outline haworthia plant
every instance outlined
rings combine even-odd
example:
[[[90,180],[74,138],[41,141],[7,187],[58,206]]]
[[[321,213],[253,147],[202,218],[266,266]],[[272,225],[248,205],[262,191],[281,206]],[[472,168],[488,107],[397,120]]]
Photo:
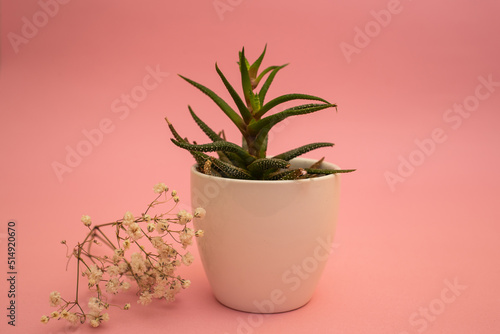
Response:
[[[346,170],[322,169],[321,164],[323,158],[308,168],[290,168],[290,160],[310,151],[324,147],[332,147],[334,143],[322,142],[312,143],[295,148],[272,157],[267,156],[268,135],[273,126],[289,117],[312,113],[337,106],[320,97],[304,94],[288,94],[280,96],[266,102],[266,95],[277,73],[287,65],[267,67],[259,73],[259,69],[266,52],[266,47],[256,61],[250,64],[245,56],[244,47],[239,54],[238,64],[241,78],[242,95],[238,94],[236,90],[229,82],[216,63],[215,69],[234,102],[236,109],[220,97],[212,90],[199,83],[180,75],[180,77],[208,96],[229,118],[242,134],[242,146],[227,141],[223,131],[218,133],[211,128],[188,106],[189,112],[196,123],[212,142],[204,144],[198,144],[180,136],[170,122],[166,119],[173,136],[172,143],[190,152],[197,162],[199,171],[210,175],[229,178],[261,180],[290,180],[307,178],[338,173],[345,173],[355,171],[351,169]],[[295,100],[307,100],[311,103],[294,106],[273,114],[269,114],[276,106]],[[218,157],[209,156],[206,152],[216,152]]]

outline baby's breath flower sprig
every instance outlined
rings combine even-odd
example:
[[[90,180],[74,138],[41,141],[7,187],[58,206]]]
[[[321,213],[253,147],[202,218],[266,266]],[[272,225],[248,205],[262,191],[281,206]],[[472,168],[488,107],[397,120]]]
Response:
[[[137,303],[144,305],[150,304],[154,299],[164,299],[168,302],[172,302],[179,291],[190,287],[191,281],[180,276],[175,272],[181,265],[190,266],[195,258],[189,251],[180,251],[173,247],[179,244],[183,250],[192,244],[193,237],[202,237],[203,230],[194,230],[187,225],[194,219],[202,219],[205,215],[205,210],[201,208],[196,209],[193,215],[182,209],[174,213],[180,200],[176,190],[168,194],[169,188],[163,183],[158,183],[152,189],[157,195],[143,213],[137,216],[128,211],[119,219],[112,222],[96,225],[89,215],[82,215],[81,222],[89,230],[82,242],[78,242],[70,253],[65,240],[61,243],[67,248],[68,260],[76,259],[76,288],[74,300],[65,300],[57,290],[49,294],[49,305],[57,309],[48,315],[43,315],[40,320],[43,324],[53,320],[65,320],[73,324],[89,323],[90,327],[97,327],[109,320],[108,309],[112,306],[128,311],[131,307],[130,302],[123,305],[112,305],[107,302],[110,296],[129,289],[132,281],[136,283],[138,289],[137,294],[138,298]],[[91,295],[84,303],[79,288],[81,278],[86,280]],[[171,207],[165,209],[159,206],[171,203]],[[115,237],[109,236],[110,231]],[[106,250],[112,253],[106,255]]]

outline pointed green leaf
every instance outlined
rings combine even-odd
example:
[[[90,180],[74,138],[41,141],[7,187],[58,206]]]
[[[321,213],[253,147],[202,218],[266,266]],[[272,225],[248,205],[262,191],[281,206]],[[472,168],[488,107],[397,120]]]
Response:
[[[209,127],[196,115],[192,109],[188,106],[191,115],[195,121],[205,133],[213,142],[218,141],[225,141],[225,136],[223,136],[223,131],[221,131],[221,134],[218,134]],[[242,159],[238,155],[234,153],[228,152],[217,151],[220,160],[230,163],[236,166],[246,166]]]
[[[335,145],[333,143],[323,142],[317,142],[319,143],[315,143],[304,145],[302,146],[282,153],[275,156],[274,157],[274,158],[289,161],[294,158],[313,150],[323,147],[330,147]]]
[[[198,166],[203,166],[209,156],[199,152],[193,151],[189,151],[190,153],[194,158]],[[168,120],[165,116],[165,119],[167,122],[171,132],[178,143],[182,143],[188,145],[190,145],[187,139],[182,138],[177,132],[173,126]],[[174,139],[170,139],[174,142],[175,143]]]
[[[248,127],[249,133],[253,134],[255,130],[256,131],[254,143],[255,143],[255,150],[258,152],[262,152],[266,150],[267,146],[267,139],[269,132],[273,126],[290,116],[299,115],[310,113],[321,110],[326,108],[335,106],[336,105],[324,104],[310,104],[308,105],[304,105],[291,108],[284,111],[267,117],[249,125]],[[258,157],[264,157],[266,156],[259,153]]]
[[[180,142],[184,142],[185,141],[177,132],[173,126],[169,121],[167,117],[165,117],[165,119],[167,123],[172,134],[176,140]]]
[[[261,64],[266,52],[267,47],[267,43],[263,51],[257,60],[250,66],[249,71],[249,75],[251,79],[256,79],[258,70]],[[253,88],[255,88],[254,86]]]
[[[275,173],[269,175],[269,180],[294,180],[304,176],[308,174],[307,173],[304,169],[300,168],[296,169],[288,170],[284,171]]]
[[[313,169],[317,169],[320,168],[320,167],[323,162],[325,158],[326,157],[322,157],[321,159],[312,164],[309,168]]]
[[[202,152],[214,152],[218,151],[227,152],[235,152],[238,150],[238,146],[232,143],[220,141],[207,144],[190,144],[185,142],[181,142],[174,139],[170,139],[174,144],[180,147],[191,151]]]
[[[226,176],[230,178],[243,179],[252,179],[252,176],[246,170],[234,166],[212,157],[210,157],[211,160],[213,164],[214,165],[220,169]]]
[[[251,96],[251,105],[254,112],[254,113],[258,114],[261,108],[261,106],[260,99],[258,94],[254,94],[252,91],[250,98]],[[248,125],[248,122],[247,123]]]
[[[245,168],[247,165],[243,159],[237,154],[236,153],[228,152],[217,151],[217,153],[219,157],[219,159],[225,162],[230,163],[237,167]]]
[[[220,136],[201,120],[194,112],[190,106],[188,106],[188,108],[192,117],[205,134],[214,142],[223,140]]]
[[[228,157],[230,161],[228,162],[237,167],[243,168],[246,168],[247,164],[247,162],[243,159],[236,153],[226,152],[226,156]],[[254,157],[253,159],[255,159]]]
[[[256,118],[259,119],[268,111],[280,104],[293,100],[313,100],[320,101],[325,103],[329,103],[329,102],[319,97],[314,96],[305,94],[289,94],[281,96],[280,96],[270,101],[261,107],[256,115]]]
[[[250,65],[247,59],[245,57],[244,59],[244,63],[246,66],[248,70],[250,67]],[[242,51],[239,51],[239,59],[241,59]],[[242,63],[239,61],[236,63],[239,65]]]
[[[248,126],[249,133],[254,134],[259,133],[262,129],[266,128],[270,125],[273,126],[285,119],[291,116],[307,114],[311,113],[328,108],[335,107],[337,106],[333,104],[326,103],[324,104],[310,104],[302,105],[290,108],[283,111],[264,118]]]
[[[261,104],[264,104],[266,94],[278,71],[287,66],[289,64],[285,64],[285,65],[275,67],[272,71],[271,73],[266,80],[259,92],[259,97]],[[263,71],[257,80],[257,82],[261,80],[261,75],[265,73]]]
[[[253,89],[255,89],[258,85],[259,83],[267,73],[281,66],[274,66],[270,66],[265,69],[257,76],[252,84],[253,84]]]
[[[226,153],[219,151],[216,153],[218,154],[218,158],[223,161],[230,163],[231,163],[231,162]]]
[[[174,144],[182,148],[186,149],[190,151],[203,152],[214,152],[218,151],[235,153],[248,164],[249,164],[256,159],[253,157],[236,144],[230,142],[224,141],[217,141],[212,143],[206,144],[200,144],[196,145],[178,141],[174,139],[170,139]]]
[[[324,175],[342,173],[347,173],[355,171],[355,169],[342,170],[328,169],[315,169],[305,168],[308,174],[317,174]]]
[[[275,168],[288,168],[290,164],[289,163],[289,162],[284,160],[271,158],[261,158],[263,159],[258,159],[253,162],[248,166],[248,170],[252,172],[262,172],[268,169]]]
[[[245,127],[245,125],[241,117],[222,99],[218,95],[208,88],[196,82],[181,75],[178,75],[192,85],[197,88],[204,93],[214,101],[219,107],[231,120],[243,134]]]
[[[246,123],[249,123],[252,118],[252,116],[250,112],[245,104],[241,98],[232,86],[228,81],[219,68],[216,63],[216,70],[223,82],[226,88],[229,92],[239,110],[241,115]]]
[[[240,60],[239,64],[240,68],[241,78],[242,87],[245,99],[247,106],[251,106],[251,98],[252,90],[250,78],[248,70],[248,68],[246,65],[246,60],[244,52],[244,48],[243,48],[240,54]]]

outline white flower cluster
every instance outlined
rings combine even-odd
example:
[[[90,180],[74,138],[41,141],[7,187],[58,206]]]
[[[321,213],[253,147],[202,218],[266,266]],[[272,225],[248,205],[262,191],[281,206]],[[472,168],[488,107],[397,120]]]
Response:
[[[91,221],[91,217],[87,215],[82,215],[81,220],[81,221],[85,226],[90,227],[92,222]]]
[[[137,303],[147,305],[155,299],[164,299],[168,302],[174,301],[176,293],[190,286],[191,282],[176,274],[176,270],[182,265],[188,266],[193,263],[194,257],[189,251],[182,253],[174,247],[177,242],[184,249],[191,245],[194,237],[203,237],[203,230],[194,230],[187,225],[194,219],[202,219],[206,213],[204,209],[198,208],[192,214],[183,209],[172,215],[171,212],[180,201],[175,190],[168,195],[168,187],[163,183],[158,183],[152,188],[159,196],[149,205],[143,214],[135,216],[129,211],[124,214],[123,218],[111,223],[91,226],[92,222],[90,216],[82,215],[81,222],[91,230],[82,243],[78,243],[71,254],[77,259],[78,269],[87,280],[89,290],[95,294],[88,301],[88,311],[85,312],[77,297],[75,301],[67,301],[62,298],[59,292],[55,291],[50,294],[49,305],[58,309],[49,315],[42,316],[41,323],[47,323],[51,319],[64,319],[73,324],[88,322],[92,327],[97,327],[110,318],[106,311],[109,307],[106,294],[115,294],[129,289],[132,282],[137,284],[139,297]],[[108,246],[112,252],[110,256],[91,253],[93,245]],[[149,212],[167,202],[173,203],[174,207],[166,212],[153,214]],[[110,228],[115,235],[111,237],[106,236],[104,228]],[[125,310],[130,309],[130,302],[121,307]]]

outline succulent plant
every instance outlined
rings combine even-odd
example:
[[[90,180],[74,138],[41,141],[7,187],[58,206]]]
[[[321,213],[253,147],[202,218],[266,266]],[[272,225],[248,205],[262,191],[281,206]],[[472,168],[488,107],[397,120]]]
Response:
[[[261,180],[289,180],[313,177],[330,174],[350,172],[354,170],[321,169],[322,158],[308,168],[290,168],[290,160],[310,151],[323,147],[329,147],[335,144],[327,142],[318,142],[305,145],[271,157],[267,156],[268,135],[273,126],[291,116],[308,114],[329,108],[336,108],[337,106],[319,97],[303,94],[286,94],[265,102],[268,90],[277,73],[289,64],[268,67],[259,73],[259,69],[266,52],[267,44],[258,59],[250,65],[245,56],[244,48],[239,53],[239,60],[238,65],[240,70],[243,98],[239,95],[215,63],[215,68],[222,81],[236,105],[239,114],[226,102],[210,89],[196,82],[181,75],[179,76],[208,96],[229,118],[242,134],[242,146],[226,141],[224,131],[216,132],[197,116],[192,108],[188,105],[189,112],[196,123],[209,138],[212,143],[202,144],[192,143],[186,138],[181,137],[170,122],[165,118],[174,138],[171,139],[174,144],[190,152],[196,160],[198,170],[203,173],[211,175],[229,178]],[[318,102],[294,106],[267,116],[271,110],[282,104],[294,100],[306,100]],[[208,152],[217,152],[218,158],[205,154]],[[257,89],[262,81],[261,89]]]

